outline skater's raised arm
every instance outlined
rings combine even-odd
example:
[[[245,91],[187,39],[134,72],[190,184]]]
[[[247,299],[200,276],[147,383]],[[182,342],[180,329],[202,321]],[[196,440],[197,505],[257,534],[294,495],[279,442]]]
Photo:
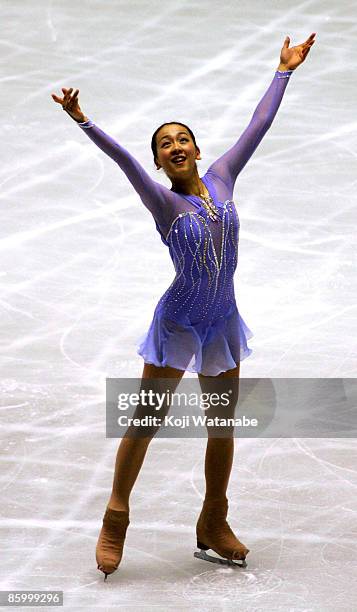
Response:
[[[280,63],[271,83],[255,110],[248,126],[234,145],[211,165],[208,171],[214,174],[224,181],[231,190],[238,175],[244,167],[256,149],[271,125],[280,105],[288,82],[293,70],[304,61],[314,42],[315,32],[303,43],[289,49],[290,40],[287,36],[281,50]]]
[[[164,225],[167,223],[167,212],[168,208],[167,201],[173,196],[169,189],[152,179],[137,160],[123,147],[86,117],[80,108],[78,101],[78,89],[72,94],[73,88],[68,89],[62,88],[64,94],[63,99],[52,93],[53,100],[62,105],[62,107],[78,124],[86,134],[98,147],[118,164],[125,174],[145,205],[150,211],[159,224]]]

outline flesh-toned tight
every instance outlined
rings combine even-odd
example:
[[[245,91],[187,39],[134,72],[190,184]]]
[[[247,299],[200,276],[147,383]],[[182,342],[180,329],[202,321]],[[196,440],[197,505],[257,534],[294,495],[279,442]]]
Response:
[[[115,510],[129,510],[129,497],[142,465],[150,442],[153,436],[146,437],[123,437],[121,441],[117,452],[112,492],[109,502],[108,507]],[[219,500],[225,498],[233,461],[234,449],[234,439],[233,435],[224,438],[212,437],[208,427],[208,435],[205,459],[206,498]],[[174,392],[184,374],[183,370],[170,367],[158,367],[152,364],[145,363],[142,376],[143,380],[150,378],[170,378],[170,392]],[[228,378],[235,379],[233,383],[238,397],[239,377],[239,362],[236,367],[213,377],[198,375],[202,393],[207,392],[215,379]]]

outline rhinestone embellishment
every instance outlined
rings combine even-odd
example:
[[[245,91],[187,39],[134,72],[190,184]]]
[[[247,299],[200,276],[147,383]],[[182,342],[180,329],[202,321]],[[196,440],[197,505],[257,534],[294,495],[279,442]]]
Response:
[[[211,196],[205,196],[202,194],[200,194],[200,198],[202,201],[204,207],[207,212],[208,216],[212,221],[216,221],[219,219],[218,210],[216,206],[213,202],[213,200]]]

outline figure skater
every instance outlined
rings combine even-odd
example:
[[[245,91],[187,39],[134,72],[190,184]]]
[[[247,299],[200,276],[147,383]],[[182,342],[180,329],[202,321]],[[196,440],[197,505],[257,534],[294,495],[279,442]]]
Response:
[[[239,222],[238,215],[232,198],[235,181],[271,125],[279,107],[292,72],[306,59],[315,38],[314,32],[303,43],[291,48],[289,36],[285,39],[280,56],[280,63],[268,88],[254,112],[249,124],[237,142],[211,165],[204,176],[199,176],[196,161],[202,158],[194,134],[187,125],[174,121],[161,124],[153,135],[151,145],[156,169],[162,168],[172,184],[170,189],[153,180],[127,150],[111,138],[82,113],[78,99],[79,90],[62,88],[63,98],[52,93],[52,98],[77,122],[86,135],[122,169],[145,205],[152,214],[162,241],[169,249],[176,273],[174,280],[157,304],[150,327],[137,348],[144,361],[142,384],[147,379],[169,379],[173,393],[185,371],[196,372],[203,392],[210,388],[210,381],[227,377],[238,389],[240,361],[251,353],[246,341],[252,335],[239,314],[235,299],[233,277],[237,265]],[[219,554],[223,562],[244,564],[249,549],[237,539],[226,520],[228,510],[227,489],[233,461],[234,435],[222,438],[208,435],[205,459],[206,492],[202,508],[196,527],[197,545],[203,552],[210,549]],[[111,496],[107,505],[96,549],[97,565],[106,576],[117,569],[122,557],[124,542],[129,521],[129,497],[153,435],[145,436],[123,436],[118,449]]]

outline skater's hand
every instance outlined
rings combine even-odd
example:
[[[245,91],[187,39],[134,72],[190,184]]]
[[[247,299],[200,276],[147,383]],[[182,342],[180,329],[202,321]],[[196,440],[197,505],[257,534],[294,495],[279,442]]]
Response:
[[[306,58],[309,52],[312,45],[314,44],[315,40],[316,33],[312,33],[305,42],[293,47],[289,48],[290,38],[287,36],[282,47],[280,57],[280,64],[281,68],[279,67],[280,70],[293,70],[301,64]]]
[[[65,110],[75,121],[80,122],[85,122],[87,119],[81,110],[78,101],[78,97],[79,89],[76,89],[72,95],[73,88],[67,89],[62,87],[63,98],[59,97],[55,94],[51,94],[54,101],[62,105],[63,110]]]

